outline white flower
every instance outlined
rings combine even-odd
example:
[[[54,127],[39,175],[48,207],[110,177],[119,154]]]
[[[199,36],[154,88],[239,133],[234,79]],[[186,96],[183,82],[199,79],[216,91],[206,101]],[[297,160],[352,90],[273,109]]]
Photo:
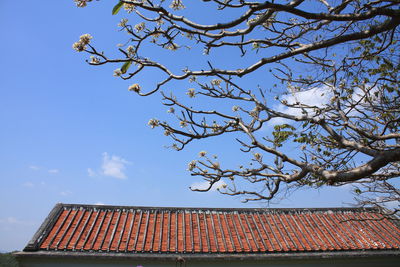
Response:
[[[134,27],[137,32],[143,31],[145,28],[145,23],[143,22],[140,23],[135,25]]]
[[[126,27],[128,20],[129,19],[124,18],[122,19],[121,20],[118,24],[119,27]]]
[[[164,132],[164,135],[167,136],[171,135],[172,132],[170,130],[166,129]]]
[[[168,44],[166,47],[166,49],[173,51],[177,50],[179,47],[177,44],[173,43],[172,44]]]
[[[91,61],[89,62],[93,64],[98,64],[100,62],[100,58],[97,57],[92,55],[93,56],[90,56]]]
[[[138,84],[131,84],[133,85],[129,86],[128,90],[131,91],[135,91],[133,92],[139,93],[141,89],[140,85]]]
[[[135,48],[131,45],[129,46],[128,46],[126,50],[128,54],[129,57],[131,57],[135,55]]]
[[[88,45],[93,37],[89,34],[83,34],[82,36],[81,34],[79,41],[75,42],[72,47],[77,51],[80,52],[84,51],[86,49],[86,45]]]
[[[119,69],[114,70],[114,72],[113,76],[118,77],[122,75],[122,73],[121,69],[117,68]]]
[[[215,169],[219,169],[220,167],[220,166],[219,162],[214,162],[213,164],[212,162],[212,167]]]
[[[124,8],[126,12],[127,10],[127,13],[130,13],[134,11],[135,7],[135,5],[131,3],[124,3]]]
[[[90,41],[93,37],[89,34],[84,34],[80,36],[80,40],[79,41],[86,45],[90,43]]]
[[[181,122],[180,120],[180,125],[182,128],[187,127],[188,124],[187,121],[183,120]]]
[[[237,106],[233,106],[232,109],[233,112],[235,112],[239,111],[239,107]]]
[[[260,153],[254,153],[254,157],[257,161],[261,160],[262,156]]]
[[[152,129],[158,126],[159,126],[159,120],[155,119],[150,119],[148,123],[148,124]]]
[[[169,7],[172,9],[176,10],[180,10],[185,8],[185,7],[182,2],[181,0],[173,0],[170,5]]]
[[[197,161],[193,160],[192,161],[188,163],[188,169],[189,171],[193,171],[193,170],[196,166],[196,162]]]
[[[212,127],[212,131],[215,133],[219,131],[221,128],[221,126],[219,124],[215,123],[213,123]]]
[[[211,84],[218,86],[221,84],[222,80],[218,79],[213,79],[211,82]]]
[[[191,88],[187,90],[189,91],[186,93],[190,98],[194,98],[196,94],[195,91],[195,89]]]
[[[161,34],[160,32],[155,32],[151,34],[152,38],[155,40],[162,35]]]
[[[74,47],[72,48],[78,52],[81,52],[85,50],[86,47],[80,42],[75,42],[72,47]]]
[[[200,151],[199,153],[199,157],[203,157],[206,156],[207,152],[205,151]]]
[[[81,7],[82,8],[87,6],[87,2],[91,2],[93,0],[74,0],[75,3],[77,7]]]

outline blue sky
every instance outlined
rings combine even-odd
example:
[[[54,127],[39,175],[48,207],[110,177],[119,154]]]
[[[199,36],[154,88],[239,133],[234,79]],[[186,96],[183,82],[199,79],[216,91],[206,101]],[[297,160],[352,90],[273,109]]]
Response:
[[[201,179],[191,177],[186,170],[188,162],[196,158],[199,151],[204,150],[218,154],[222,162],[233,163],[241,159],[242,155],[231,139],[225,138],[190,145],[185,151],[178,152],[165,148],[171,141],[159,131],[150,129],[147,125],[149,119],[155,117],[166,117],[166,107],[160,105],[160,94],[143,99],[127,91],[129,83],[116,79],[112,74],[116,66],[92,67],[84,63],[85,55],[74,52],[72,45],[81,34],[88,33],[94,36],[93,41],[107,51],[113,51],[122,35],[116,29],[120,17],[110,16],[114,1],[93,2],[88,8],[79,9],[71,1],[22,1],[2,0],[0,4],[0,29],[4,38],[0,45],[0,126],[0,251],[22,250],[53,206],[58,202],[75,203],[151,206],[251,207],[264,207],[267,203],[254,203],[242,204],[238,198],[231,198],[220,195],[216,192],[202,193],[191,192],[188,187]],[[310,207],[341,206],[352,200],[347,187],[316,190],[301,190],[271,207]],[[155,75],[150,73],[139,80],[142,86],[149,86]],[[180,58],[176,60],[198,61],[205,64],[202,58]],[[163,54],[153,56],[162,58]]]

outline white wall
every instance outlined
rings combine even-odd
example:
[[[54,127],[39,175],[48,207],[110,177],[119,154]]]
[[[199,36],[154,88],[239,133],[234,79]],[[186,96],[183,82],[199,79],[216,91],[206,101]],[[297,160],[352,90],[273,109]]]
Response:
[[[380,258],[336,259],[303,260],[282,261],[272,260],[260,262],[261,261],[220,261],[222,260],[214,261],[186,261],[186,267],[198,267],[202,266],[209,267],[219,266],[224,267],[244,267],[242,266],[257,267],[265,266],[272,267],[291,267],[295,266],[299,267],[306,266],[315,266],[331,267],[335,266],[346,267],[375,267],[377,266],[382,267],[399,266],[400,258],[398,257],[390,257],[386,258]],[[56,266],[63,267],[67,266],[80,267],[86,266],[87,267],[112,267],[135,267],[139,266],[148,267],[168,267],[185,266],[185,264],[180,265],[173,261],[164,261],[152,262],[143,260],[139,261],[133,260],[125,260],[121,261],[96,259],[90,259],[86,260],[82,259],[73,259],[57,258],[48,259],[28,258],[26,259],[19,259],[21,267],[45,267]]]

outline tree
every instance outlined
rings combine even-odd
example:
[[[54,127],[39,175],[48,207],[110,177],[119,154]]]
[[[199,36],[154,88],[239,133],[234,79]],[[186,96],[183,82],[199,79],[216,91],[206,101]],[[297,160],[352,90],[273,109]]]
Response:
[[[15,253],[13,252],[11,253],[0,253],[0,267],[11,267],[18,266],[18,263],[13,253]],[[18,251],[14,251],[16,252]]]
[[[358,185],[355,194],[371,191],[373,185],[385,187],[390,184],[390,201],[399,200],[399,191],[394,184],[400,173],[400,142],[399,43],[400,5],[397,0],[298,0],[288,1],[202,0],[208,11],[219,12],[218,20],[202,24],[190,19],[192,2],[187,9],[182,0],[118,0],[111,13],[116,14],[122,9],[141,21],[133,26],[124,18],[118,26],[129,35],[126,43],[119,47],[120,57],[112,58],[93,47],[89,33],[84,35],[72,46],[91,55],[90,65],[120,64],[114,75],[126,80],[139,76],[148,69],[159,71],[159,79],[153,88],[144,91],[139,84],[132,84],[128,89],[143,97],[161,91],[164,103],[177,120],[165,121],[149,120],[151,128],[159,127],[174,141],[173,148],[180,151],[192,141],[225,135],[237,140],[243,152],[250,155],[249,163],[237,168],[222,168],[220,163],[204,151],[200,152],[201,159],[190,162],[188,168],[193,176],[202,176],[209,184],[208,188],[191,190],[208,192],[216,182],[223,180],[227,184],[218,190],[223,194],[243,197],[244,201],[270,200],[283,190],[293,187],[341,186],[348,183]],[[195,54],[202,47],[207,67],[181,66],[179,71],[169,62],[153,61],[143,47],[149,44],[173,52],[183,49],[191,49]],[[225,51],[232,58],[236,57],[241,67],[224,68],[224,62],[216,61],[215,56]],[[178,90],[168,93],[162,91],[168,84],[178,82],[181,88],[187,88],[187,98],[182,100],[176,96]],[[190,98],[207,99],[216,104],[211,110],[187,104]],[[83,7],[91,0],[74,0],[78,6]],[[257,76],[257,87],[252,84]],[[225,109],[232,103],[232,110]]]

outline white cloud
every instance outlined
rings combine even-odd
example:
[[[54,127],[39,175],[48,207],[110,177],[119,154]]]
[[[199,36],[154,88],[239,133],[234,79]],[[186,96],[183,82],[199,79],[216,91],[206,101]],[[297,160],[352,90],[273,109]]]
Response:
[[[22,184],[22,186],[27,187],[34,187],[34,184],[31,182],[26,182]]]
[[[118,156],[113,155],[109,157],[108,153],[104,152],[103,155],[103,160],[101,168],[101,174],[105,176],[108,176],[120,179],[126,179],[127,177],[125,173],[126,165],[131,163],[130,162]]]
[[[289,104],[301,103],[308,106],[321,108],[325,107],[330,103],[334,96],[332,88],[327,86],[321,86],[306,91],[294,92],[290,94],[281,96],[281,101],[285,101]],[[360,111],[354,110],[349,111],[350,107],[359,102],[366,94],[368,91],[370,95],[375,97],[375,101],[378,101],[380,95],[375,96],[375,95],[378,91],[378,87],[371,87],[368,85],[363,89],[356,87],[353,93],[349,99],[347,104],[343,104],[342,108],[344,112],[348,112],[353,116],[357,115]],[[288,107],[282,104],[279,104],[273,107],[275,110],[290,115],[298,116],[302,115],[302,110],[298,108],[294,108]],[[273,118],[268,123],[270,126],[287,123],[291,123],[292,121],[282,118]],[[315,114],[312,108],[306,108],[309,116],[314,116]],[[359,109],[363,109],[358,103],[358,108]]]
[[[297,92],[287,95],[282,96],[281,100],[285,101],[289,104],[301,103],[308,106],[313,106],[321,108],[325,106],[329,103],[333,96],[333,92],[330,88],[325,86],[326,87],[321,87],[315,88],[305,91]],[[278,104],[280,105],[275,106],[275,110],[290,115],[298,116],[302,115],[302,110],[298,108],[294,108],[288,107],[282,104]],[[269,121],[269,125],[276,125],[280,124],[289,123],[290,121],[286,119],[282,118],[274,118]],[[307,110],[311,117],[314,113],[309,107]]]
[[[60,192],[60,195],[63,196],[67,196],[72,194],[72,192],[68,190]]]
[[[88,175],[88,176],[92,177],[96,176],[96,172],[90,168],[87,169]]]
[[[46,171],[46,168],[42,168],[36,165],[30,165],[29,168],[30,169],[34,171],[37,171],[42,170]],[[47,171],[48,173],[55,174],[60,172],[59,169],[55,169],[56,168],[52,169],[48,169]]]
[[[391,202],[387,202],[382,205],[388,209],[392,209],[390,210],[397,209],[400,207],[400,201],[389,201]]]
[[[102,163],[100,167],[100,170],[95,170],[91,168],[87,168],[87,172],[89,177],[104,176],[108,176],[113,177],[119,179],[126,179],[127,177],[126,172],[125,174],[126,166],[126,165],[131,164],[130,162],[123,158],[119,156],[113,155],[110,156],[106,151],[102,155]]]
[[[192,184],[191,184],[190,188],[193,189],[199,189],[203,190],[208,188],[210,184],[208,181],[203,181],[201,182],[196,182]],[[222,188],[227,185],[226,184],[225,181],[221,180],[217,181],[219,182],[214,183],[210,191],[215,191]]]
[[[14,217],[8,217],[4,218],[0,218],[0,224],[13,225],[32,225],[32,223],[30,222],[23,221],[18,219]]]
[[[105,205],[105,204],[101,202],[97,202],[93,205]]]
[[[35,165],[31,165],[28,167],[32,170],[35,170],[36,171],[40,169],[41,168]]]

